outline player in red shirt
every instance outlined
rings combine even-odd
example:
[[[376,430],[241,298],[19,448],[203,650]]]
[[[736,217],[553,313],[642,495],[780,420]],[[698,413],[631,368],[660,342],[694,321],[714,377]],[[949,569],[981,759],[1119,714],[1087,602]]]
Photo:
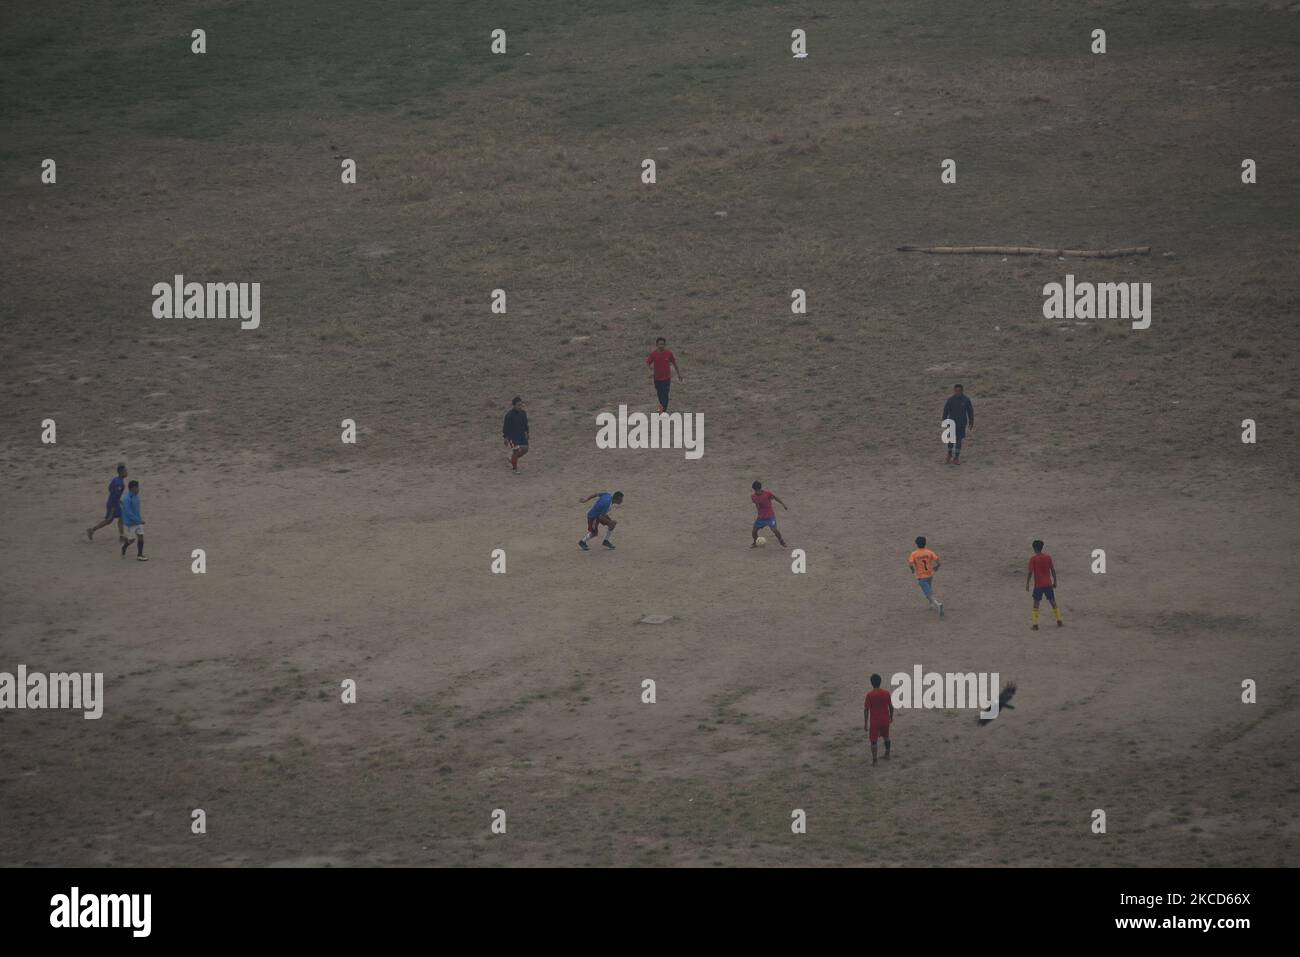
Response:
[[[1057,583],[1057,576],[1051,556],[1043,552],[1044,544],[1043,540],[1034,540],[1032,546],[1035,554],[1029,559],[1026,586],[1026,591],[1030,591],[1030,582],[1033,581],[1033,591],[1032,630],[1039,630],[1039,604],[1042,597],[1047,597],[1055,616],[1057,626],[1062,627],[1061,613],[1055,599],[1054,589]]]
[[[872,690],[867,693],[864,703],[864,731],[869,732],[873,767],[877,762],[877,740],[883,736],[885,746],[885,759],[890,758],[891,746],[889,731],[895,712],[890,693],[880,687],[882,680],[880,674],[872,674],[870,678]]]
[[[763,489],[761,482],[756,481],[752,483],[753,492],[751,499],[757,509],[757,518],[753,525],[751,548],[758,547],[758,533],[761,528],[770,528],[783,548],[789,547],[778,530],[773,503],[774,501],[782,505],[783,509],[788,510],[788,506],[771,491]]]
[[[674,355],[666,346],[666,339],[661,337],[656,340],[656,349],[647,357],[646,364],[652,367],[652,377],[659,401],[659,412],[666,412],[668,408],[670,387],[672,379],[672,371],[676,369],[678,381],[681,381],[682,377]]]

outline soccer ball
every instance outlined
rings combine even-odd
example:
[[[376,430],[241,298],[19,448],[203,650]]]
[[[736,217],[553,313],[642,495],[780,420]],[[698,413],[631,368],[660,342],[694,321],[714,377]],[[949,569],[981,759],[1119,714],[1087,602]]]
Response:
[[[765,546],[767,541],[765,537],[760,536],[756,540],[756,544],[761,547],[761,546]]]

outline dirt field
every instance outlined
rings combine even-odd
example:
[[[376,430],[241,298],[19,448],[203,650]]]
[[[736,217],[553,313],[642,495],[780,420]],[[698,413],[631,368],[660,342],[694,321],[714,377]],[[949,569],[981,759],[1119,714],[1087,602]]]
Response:
[[[284,1],[152,4],[20,3],[0,41],[0,97],[9,134],[0,145],[0,439],[10,488],[0,508],[0,670],[105,672],[105,715],[0,709],[0,865],[1295,865],[1300,862],[1300,655],[1297,651],[1296,389],[1300,10],[1277,3],[821,3],[813,12],[757,3],[378,3]],[[982,729],[969,711],[900,712],[893,762],[870,768],[861,710],[868,675],[992,670],[1019,686],[1014,709]],[[643,357],[663,334],[682,364],[673,407],[705,414],[705,455],[595,448],[597,412],[653,405]],[[1091,282],[1151,282],[1153,323],[1045,321],[1042,288],[1069,275]],[[178,273],[192,280],[261,282],[261,321],[153,319],[151,286]],[[110,528],[85,541],[118,460],[141,482],[150,563],[118,558]],[[900,254],[901,243],[1152,246],[1150,257],[1101,261]],[[1031,632],[1023,568],[1034,537],[1056,558],[1066,628]],[[781,531],[808,555],[808,574],[792,575],[787,552],[748,549],[756,477],[787,500]],[[959,380],[975,402],[977,429],[959,470],[945,466],[937,429],[944,397]],[[616,551],[579,552],[586,494],[624,490]],[[942,555],[943,621],[929,613],[904,563],[919,533]],[[528,398],[534,450],[510,476],[499,421],[515,393]],[[790,57],[793,28],[808,31],[809,58]],[[358,183],[340,184],[341,158],[357,160]],[[793,288],[808,290],[808,315],[790,313]],[[508,291],[508,314],[489,312],[492,289]],[[507,54],[489,54],[492,29],[507,30]],[[194,28],[207,29],[208,53],[189,53]],[[57,184],[40,183],[43,158],[57,159]],[[192,809],[207,811],[208,833],[190,834]],[[658,183],[640,183],[642,159],[656,159]],[[940,184],[940,161],[952,157],[959,182]],[[1241,443],[1242,419],[1258,421],[1258,443]],[[1089,572],[1093,549],[1107,550],[1107,574]],[[193,548],[206,549],[207,574],[190,573]],[[340,442],[342,419],[358,422],[357,444]],[[1257,184],[1240,182],[1245,157],[1259,163]],[[1258,682],[1258,704],[1240,703],[1245,678]],[[791,810],[807,811],[807,834],[791,833]],[[494,548],[506,550],[508,573],[490,573]],[[1107,834],[1090,833],[1093,809],[1106,810]],[[1099,26],[1110,52],[1088,53]]]

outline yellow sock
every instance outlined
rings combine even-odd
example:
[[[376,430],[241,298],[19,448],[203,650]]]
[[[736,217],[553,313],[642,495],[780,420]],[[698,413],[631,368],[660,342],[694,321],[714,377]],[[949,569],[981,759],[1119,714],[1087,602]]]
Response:
[[[1061,620],[1061,614],[1058,606],[1053,608],[1055,617],[1058,622]]]
[[[1032,610],[1032,624],[1038,624],[1039,618],[1039,609],[1035,607]]]

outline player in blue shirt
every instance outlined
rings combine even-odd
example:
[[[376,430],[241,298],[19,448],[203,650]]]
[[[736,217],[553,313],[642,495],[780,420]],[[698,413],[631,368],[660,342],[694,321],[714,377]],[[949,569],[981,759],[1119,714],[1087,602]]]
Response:
[[[119,540],[125,543],[126,537],[123,531],[120,502],[125,490],[126,478],[128,471],[126,465],[120,463],[117,467],[117,475],[109,482],[105,517],[100,523],[87,529],[88,539],[92,541],[94,532],[108,525],[114,521],[118,523]]]
[[[612,550],[615,546],[609,541],[617,522],[608,514],[612,505],[622,505],[624,496],[621,491],[612,492],[599,492],[579,500],[583,504],[595,498],[595,503],[587,514],[587,534],[578,542],[583,551],[589,551],[587,542],[595,537],[600,525],[604,525],[608,528],[601,544]]]
[[[141,515],[141,508],[139,496],[139,482],[134,480],[129,482],[127,493],[121,498],[121,517],[128,531],[136,536],[133,540],[137,546],[137,561],[148,561],[143,553],[144,521]],[[121,547],[121,555],[125,557],[127,549],[132,540],[128,540],[124,538]]]

